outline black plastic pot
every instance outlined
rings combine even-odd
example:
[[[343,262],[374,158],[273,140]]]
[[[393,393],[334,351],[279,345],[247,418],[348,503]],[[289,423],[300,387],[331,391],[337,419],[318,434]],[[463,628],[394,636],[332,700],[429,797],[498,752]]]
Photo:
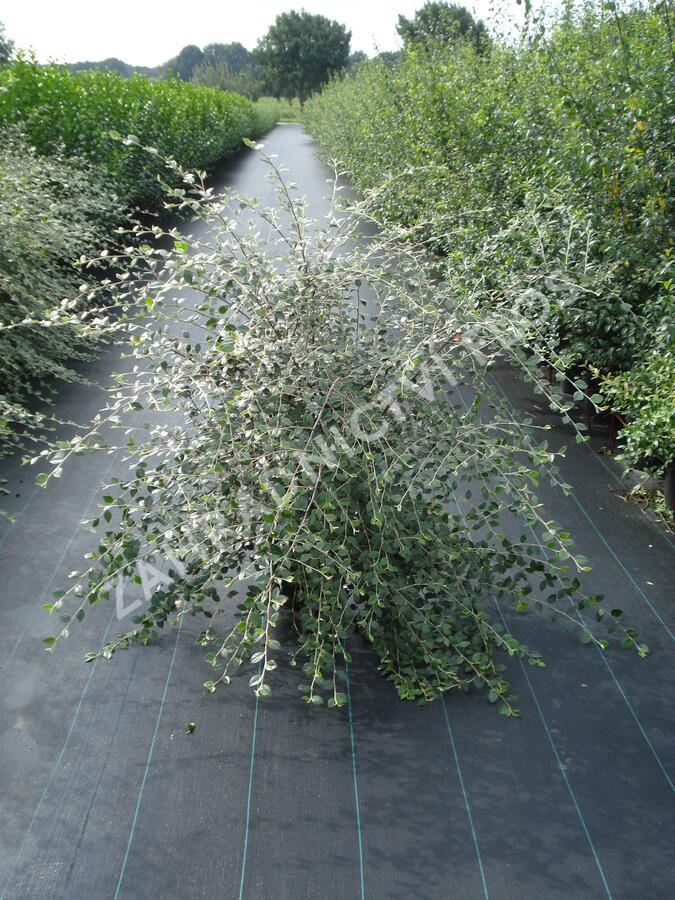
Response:
[[[584,376],[585,372],[582,366],[577,365],[570,368],[565,371],[565,378],[562,383],[562,390],[565,395],[573,395],[577,389],[577,388],[574,382]]]
[[[282,581],[281,586],[281,592],[283,596],[287,598],[286,608],[296,612],[299,607],[297,597],[298,591],[297,586],[294,582]]]
[[[667,507],[671,510],[675,510],[675,463],[670,463],[665,472],[664,481],[664,496]]]

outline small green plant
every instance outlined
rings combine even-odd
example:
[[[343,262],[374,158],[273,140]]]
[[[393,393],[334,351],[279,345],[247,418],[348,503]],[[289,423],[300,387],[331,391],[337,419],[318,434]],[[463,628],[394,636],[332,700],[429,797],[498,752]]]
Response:
[[[583,613],[588,609],[604,629],[620,631],[624,647],[648,653],[631,629],[582,590],[576,573],[587,565],[572,549],[569,535],[544,516],[534,491],[541,477],[558,478],[541,428],[516,421],[499,402],[486,372],[498,353],[537,377],[539,359],[508,307],[478,308],[459,281],[441,283],[423,253],[386,228],[366,239],[360,228],[374,219],[370,201],[350,208],[340,204],[336,177],[332,210],[322,225],[312,222],[273,159],[268,159],[279,205],[268,209],[236,194],[216,198],[194,173],[183,173],[186,187],[174,193],[174,203],[207,222],[209,238],[198,241],[155,227],[130,260],[141,285],[122,276],[112,288],[118,304],[128,311],[122,339],[131,343],[136,367],[117,381],[108,409],[69,443],[43,452],[58,476],[72,454],[117,447],[116,430],[125,430],[118,444],[132,464],[128,478],[116,479],[103,496],[101,512],[91,524],[99,532],[86,569],[46,607],[63,619],[60,631],[46,641],[51,649],[95,603],[114,601],[120,617],[132,606],[129,627],[99,650],[105,658],[134,640],[146,645],[166,623],[200,613],[207,621],[199,639],[212,672],[204,687],[215,692],[243,662],[251,666],[250,684],[259,696],[267,696],[282,651],[305,673],[300,689],[307,702],[341,707],[354,634],[366,639],[401,698],[428,701],[447,691],[483,688],[504,715],[517,715],[502,658],[516,656],[538,667],[544,661],[509,630],[499,610],[522,614],[532,608],[560,620],[586,643],[609,645]],[[150,565],[158,575],[144,602],[125,603],[128,585],[144,583]],[[468,376],[478,393],[468,410],[458,403],[454,390]],[[292,622],[296,638],[281,645],[281,619]],[[523,523],[533,526],[544,543],[527,538]],[[554,407],[565,404],[541,381]]]
[[[623,454],[633,467],[661,475],[675,463],[675,352],[673,346],[653,351],[640,363],[627,372],[604,378],[602,389],[614,408],[626,415],[627,423],[621,432]]]

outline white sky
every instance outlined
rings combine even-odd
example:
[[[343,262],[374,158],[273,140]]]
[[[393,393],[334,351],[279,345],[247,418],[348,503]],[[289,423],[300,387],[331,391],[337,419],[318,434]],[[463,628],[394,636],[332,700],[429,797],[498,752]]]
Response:
[[[158,65],[175,55],[186,44],[196,44],[201,47],[209,43],[238,41],[251,50],[280,12],[301,8],[340,21],[352,31],[352,50],[362,50],[372,56],[376,46],[380,50],[398,49],[399,43],[395,28],[399,12],[410,17],[426,0],[262,0],[107,0],[103,3],[86,0],[0,0],[0,21],[5,23],[7,36],[14,40],[18,48],[33,49],[40,61],[72,62],[116,57],[135,65]],[[464,4],[489,22],[494,6],[520,10],[513,0],[469,0]]]

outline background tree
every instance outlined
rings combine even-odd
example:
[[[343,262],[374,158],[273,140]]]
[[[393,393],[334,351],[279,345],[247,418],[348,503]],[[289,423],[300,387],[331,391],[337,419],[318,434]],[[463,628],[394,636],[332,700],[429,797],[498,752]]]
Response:
[[[348,71],[353,69],[357,66],[366,61],[368,57],[366,53],[362,51],[353,51],[349,56],[346,68]]]
[[[101,61],[88,61],[66,64],[66,68],[72,72],[89,70],[100,71],[112,71],[120,75],[125,78],[129,78],[135,75],[143,75],[155,80],[160,77],[164,71],[162,66],[151,67],[134,65],[129,64],[117,58],[112,57]]]
[[[8,63],[10,61],[14,47],[14,42],[12,41],[6,36],[4,23],[0,22],[0,65]]]
[[[401,51],[380,51],[375,58],[387,64],[395,64],[400,60],[401,56]]]
[[[226,63],[221,62],[213,64],[205,63],[194,68],[192,79],[193,83],[241,94],[253,100],[258,99],[262,92],[262,82],[257,67],[247,66],[236,72],[232,71]]]
[[[203,48],[203,61],[193,69],[192,82],[242,94],[254,100],[262,94],[262,80],[259,68],[252,53],[239,42],[225,43],[211,43]]]
[[[291,99],[298,97],[302,106],[309,95],[318,90],[336,73],[346,68],[348,63],[351,34],[344,26],[323,16],[302,12],[291,11],[280,15],[256,48],[255,55],[262,71],[266,88],[276,96]]]
[[[468,9],[459,5],[442,2],[428,2],[415,13],[411,20],[399,14],[397,31],[406,46],[434,41],[447,43],[455,41],[460,37],[465,37],[472,41],[478,50],[484,48],[489,40],[485,24],[480,20],[476,20]]]
[[[203,47],[203,65],[212,66],[225,65],[232,75],[236,75],[246,68],[255,68],[255,61],[252,53],[239,42],[225,43],[212,43]]]
[[[173,74],[185,81],[190,81],[193,75],[194,69],[203,62],[203,53],[201,49],[195,45],[186,45],[177,56],[167,62],[164,67],[166,74]]]

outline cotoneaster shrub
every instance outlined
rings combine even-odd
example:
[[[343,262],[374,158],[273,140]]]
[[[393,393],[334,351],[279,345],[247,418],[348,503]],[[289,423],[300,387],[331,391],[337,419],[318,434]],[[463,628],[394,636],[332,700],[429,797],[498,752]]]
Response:
[[[647,653],[633,631],[582,591],[576,572],[586,565],[572,550],[569,535],[544,516],[534,492],[541,476],[558,480],[543,429],[518,421],[500,404],[487,372],[497,353],[537,376],[540,354],[529,328],[504,305],[481,310],[459,280],[438,283],[438,272],[414,246],[401,244],[399,231],[383,228],[368,238],[359,230],[364,219],[373,222],[371,205],[344,209],[336,202],[323,224],[312,223],[273,161],[269,159],[278,206],[268,209],[236,194],[216,199],[192,173],[183,173],[189,193],[176,193],[176,203],[208,223],[207,238],[198,240],[154,228],[130,259],[113,291],[128,317],[120,339],[131,346],[136,364],[115,384],[107,409],[69,443],[43,453],[59,476],[73,454],[120,447],[128,460],[129,474],[114,481],[103,496],[95,543],[84,571],[46,607],[63,618],[62,628],[46,642],[52,648],[85,614],[91,604],[114,602],[120,619],[131,608],[123,632],[87,657],[106,656],[136,640],[147,645],[164,625],[194,614],[206,617],[201,637],[212,673],[204,687],[214,692],[242,662],[251,666],[250,684],[260,697],[270,693],[279,654],[286,653],[304,672],[301,688],[308,702],[341,706],[354,634],[364,637],[402,698],[426,701],[448,691],[482,687],[505,715],[517,714],[502,660],[513,655],[541,666],[540,655],[520,641],[503,616],[537,610],[554,616],[588,643],[608,646],[591,621],[621,632],[623,645]],[[479,393],[467,410],[454,391],[463,378]],[[134,587],[147,583],[150,570],[154,587],[143,599],[134,598]],[[296,637],[281,643],[281,618],[292,623]],[[568,406],[538,378],[555,408]],[[541,534],[542,544],[526,536],[524,522]],[[96,302],[96,285],[85,302]]]

